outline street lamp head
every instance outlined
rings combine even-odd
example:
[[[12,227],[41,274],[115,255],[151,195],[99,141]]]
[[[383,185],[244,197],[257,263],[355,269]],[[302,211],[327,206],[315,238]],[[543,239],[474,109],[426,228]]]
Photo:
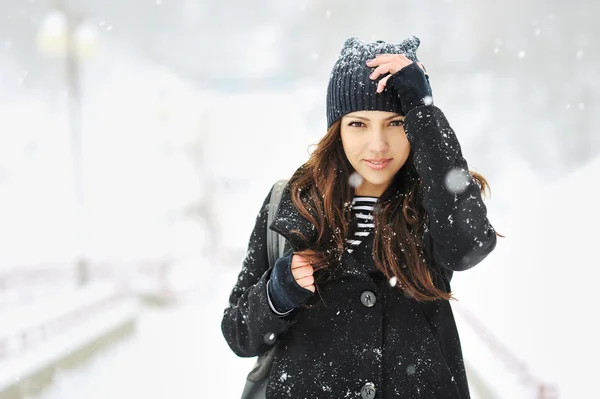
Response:
[[[74,22],[69,20],[69,16],[62,11],[58,10],[54,10],[45,15],[37,35],[37,41],[38,47],[42,53],[52,56],[61,57],[66,56],[69,51],[80,60],[91,58],[96,53],[98,45],[98,29],[94,24],[84,21],[75,25]]]
[[[76,53],[79,59],[87,59],[91,58],[96,54],[98,47],[98,28],[93,24],[89,22],[84,22],[78,25],[74,33],[74,41]]]
[[[39,29],[37,37],[37,44],[42,53],[53,56],[63,56],[66,54],[67,42],[67,36],[68,24],[67,17],[62,11],[54,10],[46,14]]]

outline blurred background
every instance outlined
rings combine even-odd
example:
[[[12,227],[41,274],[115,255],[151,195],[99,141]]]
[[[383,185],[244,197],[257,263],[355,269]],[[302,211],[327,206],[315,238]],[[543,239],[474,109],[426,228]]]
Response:
[[[228,349],[220,329],[221,316],[239,272],[256,215],[273,182],[288,176],[307,159],[311,147],[325,132],[325,95],[329,73],[346,37],[397,42],[414,34],[422,40],[418,55],[430,74],[435,104],[443,110],[457,134],[470,168],[486,176],[493,190],[486,201],[491,222],[502,235],[494,252],[477,267],[454,275],[455,310],[473,398],[600,398],[595,382],[599,352],[596,297],[599,263],[594,250],[600,216],[596,186],[600,174],[599,25],[600,2],[590,1],[371,0],[229,1],[175,0],[0,0],[0,394],[0,398],[159,398],[238,397],[255,359],[238,358]]]

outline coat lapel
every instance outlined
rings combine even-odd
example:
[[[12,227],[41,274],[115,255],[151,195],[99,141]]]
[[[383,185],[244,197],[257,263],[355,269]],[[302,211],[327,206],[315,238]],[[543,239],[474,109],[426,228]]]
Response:
[[[341,264],[337,267],[333,267],[330,271],[328,269],[327,281],[332,281],[347,277],[359,278],[371,284],[374,290],[378,290],[377,286],[374,282],[371,274],[368,273],[366,266],[362,264],[347,251],[344,249],[341,260]]]

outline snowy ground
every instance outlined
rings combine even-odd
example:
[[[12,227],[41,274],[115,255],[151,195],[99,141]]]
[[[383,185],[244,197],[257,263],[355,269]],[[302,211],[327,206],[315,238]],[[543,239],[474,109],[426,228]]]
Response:
[[[591,398],[599,395],[595,381],[597,369],[593,360],[600,355],[600,326],[593,315],[598,314],[597,297],[597,283],[600,273],[595,251],[598,235],[595,231],[600,221],[600,211],[594,183],[600,174],[600,157],[570,176],[547,187],[536,189],[521,196],[518,207],[502,222],[500,231],[507,238],[499,239],[497,249],[481,265],[469,271],[456,274],[454,287],[463,303],[523,362],[529,373],[555,386],[559,398]],[[467,339],[465,326],[465,354],[477,359],[477,367],[487,371],[489,377],[492,369],[473,343]],[[526,375],[521,369],[506,370],[512,375]]]
[[[75,369],[61,372],[55,379],[55,383],[39,395],[36,399],[55,399],[74,398],[99,399],[112,398],[117,399],[144,398],[153,399],[176,398],[180,399],[204,397],[208,395],[229,398],[239,397],[247,373],[254,363],[254,359],[240,359],[231,352],[221,334],[220,321],[232,284],[237,277],[237,270],[233,276],[233,268],[222,268],[223,274],[216,272],[212,281],[190,296],[179,306],[172,308],[145,308],[139,316],[136,331],[121,342],[98,353],[86,363]]]

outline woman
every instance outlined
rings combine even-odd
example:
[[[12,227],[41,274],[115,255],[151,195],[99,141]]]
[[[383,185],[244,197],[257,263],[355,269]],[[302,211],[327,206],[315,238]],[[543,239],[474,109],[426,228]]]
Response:
[[[430,81],[416,55],[420,40],[413,36],[397,44],[382,42],[366,43],[356,38],[347,39],[331,74],[327,95],[327,132],[307,162],[296,171],[286,185],[273,224],[267,226],[268,194],[259,213],[249,243],[249,249],[222,321],[222,332],[232,350],[240,357],[258,356],[276,344],[266,398],[470,398],[459,339],[449,300],[453,298],[450,285],[453,272],[472,268],[488,255],[496,246],[496,233],[489,222],[482,195],[488,184],[483,177],[469,171],[456,137],[441,110],[432,104]],[[269,268],[266,244],[267,227],[285,237],[291,248]]]

